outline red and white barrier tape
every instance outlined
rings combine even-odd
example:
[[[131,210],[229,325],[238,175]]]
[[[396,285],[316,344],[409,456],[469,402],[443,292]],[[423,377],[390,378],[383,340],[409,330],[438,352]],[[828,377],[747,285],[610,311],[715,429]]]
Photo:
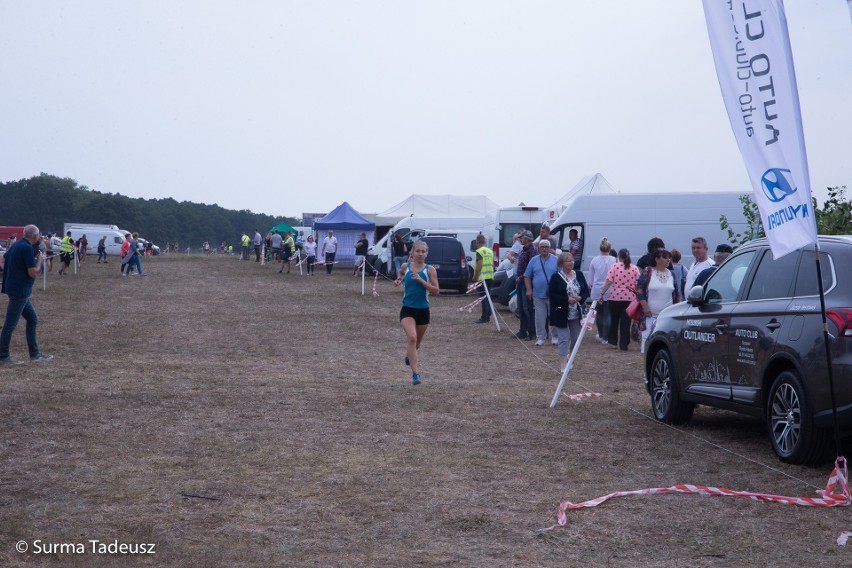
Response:
[[[485,296],[481,296],[469,304],[459,308],[459,311],[467,310],[470,314],[475,307],[487,299]]]
[[[852,533],[849,532],[851,531],[842,531],[838,537],[836,541],[837,545],[844,546],[847,544],[847,541]]]
[[[852,502],[848,481],[847,463],[843,456],[836,458],[835,467],[828,480],[825,490],[818,490],[819,497],[792,497],[742,491],[735,491],[722,488],[682,484],[664,488],[652,488],[639,490],[614,492],[607,495],[579,503],[574,503],[567,501],[561,502],[557,515],[558,524],[543,530],[550,530],[558,526],[564,526],[567,522],[567,511],[580,508],[595,507],[613,498],[634,495],[651,495],[671,493],[680,493],[717,496],[730,496],[746,498],[757,501],[779,503],[802,506],[827,507],[849,506]],[[837,540],[838,545],[845,542],[849,535],[849,531],[844,531]]]
[[[602,393],[591,392],[587,392],[568,395],[566,392],[562,394],[571,400],[578,401],[585,398],[592,398],[599,397],[603,396]]]
[[[374,280],[372,287],[372,293],[374,297],[379,297],[379,293],[377,291],[377,282],[379,274],[378,270],[377,272],[376,270]]]

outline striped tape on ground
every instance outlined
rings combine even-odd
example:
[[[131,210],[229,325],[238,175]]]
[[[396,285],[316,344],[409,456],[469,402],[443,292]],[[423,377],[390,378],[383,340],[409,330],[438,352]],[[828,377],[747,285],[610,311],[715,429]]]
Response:
[[[557,515],[558,526],[564,526],[567,522],[567,512],[574,509],[595,507],[613,498],[634,495],[651,495],[673,493],[678,493],[717,496],[730,496],[750,499],[755,501],[779,503],[802,506],[827,507],[849,506],[852,502],[848,481],[848,473],[846,459],[840,455],[836,460],[834,468],[829,478],[825,489],[816,491],[819,497],[793,497],[743,491],[734,491],[729,489],[706,486],[682,484],[664,488],[651,488],[638,490],[613,492],[607,495],[579,503],[574,503],[567,501],[561,502]],[[837,540],[837,544],[844,544],[849,536],[849,531],[843,531]]]

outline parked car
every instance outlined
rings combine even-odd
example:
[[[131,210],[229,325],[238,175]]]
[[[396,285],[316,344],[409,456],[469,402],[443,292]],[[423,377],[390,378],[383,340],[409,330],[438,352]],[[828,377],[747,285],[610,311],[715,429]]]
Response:
[[[697,286],[688,292],[688,300],[665,309],[658,318],[647,343],[645,361],[646,383],[656,419],[669,424],[687,424],[696,405],[703,404],[751,415],[765,420],[773,449],[783,462],[819,464],[826,458],[833,436],[833,416],[814,251],[803,249],[774,260],[765,238],[740,247],[716,270],[703,287]],[[821,267],[829,329],[828,347],[831,357],[837,414],[844,436],[852,425],[852,236],[820,237]]]
[[[426,263],[436,268],[440,289],[455,289],[464,294],[473,274],[467,263],[465,250],[461,242],[455,238],[444,236],[426,236],[418,240],[426,243],[429,247]]]
[[[516,278],[512,269],[495,270],[492,286],[490,291],[493,301],[504,305],[509,305],[510,295],[516,288]]]

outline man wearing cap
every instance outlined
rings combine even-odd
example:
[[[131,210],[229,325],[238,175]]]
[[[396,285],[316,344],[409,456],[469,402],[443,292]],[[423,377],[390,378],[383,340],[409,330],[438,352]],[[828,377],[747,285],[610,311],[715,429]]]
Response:
[[[699,273],[692,286],[698,286],[703,285],[727,257],[731,255],[733,251],[732,245],[724,244],[717,245],[714,255],[715,266],[708,267]]]
[[[533,241],[533,235],[531,231],[526,230],[521,233],[519,240],[521,244],[521,250],[515,264],[516,286],[516,299],[518,308],[520,315],[520,328],[516,336],[519,339],[531,340],[535,338],[534,315],[534,310],[532,301],[527,297],[524,273],[531,258],[538,254],[537,248]]]
[[[40,240],[38,227],[28,224],[23,230],[23,239],[11,246],[4,256],[5,260],[2,285],[3,292],[9,296],[5,320],[0,337],[0,365],[19,365],[23,362],[10,356],[11,336],[22,316],[26,322],[26,338],[31,362],[41,362],[53,360],[53,356],[41,353],[37,343],[37,328],[38,316],[30,301],[31,291],[36,277],[42,268],[45,256],[42,251],[36,256],[34,247]]]

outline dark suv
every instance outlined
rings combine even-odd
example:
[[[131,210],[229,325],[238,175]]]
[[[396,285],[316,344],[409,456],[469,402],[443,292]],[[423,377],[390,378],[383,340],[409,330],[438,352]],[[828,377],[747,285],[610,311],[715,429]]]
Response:
[[[825,459],[832,439],[833,417],[814,252],[811,247],[774,260],[765,238],[743,245],[716,270],[704,286],[690,289],[687,301],[665,309],[658,318],[646,346],[645,373],[655,418],[669,424],[686,424],[690,419],[696,404],[715,406],[765,419],[773,448],[781,460],[792,463],[819,463]],[[852,236],[820,237],[820,261],[825,296],[836,405],[843,436],[852,424]]]
[[[428,245],[428,252],[426,263],[436,268],[440,289],[455,289],[462,293],[466,292],[470,277],[470,272],[467,264],[465,251],[461,242],[454,238],[445,236],[426,236],[418,240]]]

